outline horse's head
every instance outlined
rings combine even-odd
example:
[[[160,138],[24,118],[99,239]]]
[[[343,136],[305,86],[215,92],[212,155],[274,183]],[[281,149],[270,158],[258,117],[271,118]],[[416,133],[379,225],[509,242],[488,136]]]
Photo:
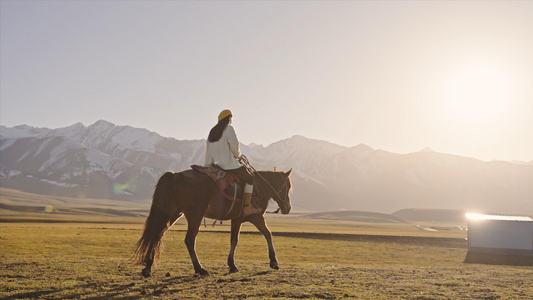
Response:
[[[287,172],[280,172],[281,176],[280,184],[279,182],[280,192],[275,195],[274,200],[277,202],[282,214],[288,214],[291,209],[290,192],[292,188],[292,184],[290,179],[290,175],[292,171],[292,169]]]
[[[258,171],[256,178],[259,184],[258,185],[259,193],[266,202],[271,198],[277,203],[283,215],[284,214],[288,214],[291,209],[290,193],[292,186],[290,179],[291,170],[287,172],[275,171]]]
[[[278,204],[282,214],[288,214],[291,210],[291,199],[290,194],[292,187],[290,176],[292,171],[292,169],[287,172],[273,171],[258,171],[256,178],[258,185],[258,190],[261,198],[265,201],[272,199]],[[266,207],[266,201],[264,206]]]

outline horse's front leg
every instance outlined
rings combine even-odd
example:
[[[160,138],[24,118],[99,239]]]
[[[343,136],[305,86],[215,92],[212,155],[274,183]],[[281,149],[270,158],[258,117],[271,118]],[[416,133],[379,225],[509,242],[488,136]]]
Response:
[[[242,221],[232,220],[231,223],[231,238],[230,245],[231,245],[227,263],[230,269],[230,273],[234,273],[239,272],[238,268],[235,265],[234,254],[235,256],[235,250],[239,239],[239,235],[241,227]]]
[[[265,220],[263,215],[256,214],[249,216],[249,221],[263,234],[267,242],[270,261],[270,267],[274,269],[279,269],[278,263],[276,257],[276,255],[272,240],[272,235],[266,224]]]
[[[202,267],[200,262],[197,256],[195,248],[196,237],[198,233],[202,218],[201,217],[194,220],[188,219],[188,228],[185,239],[185,242],[193,264],[194,265],[195,273],[201,275],[209,275],[209,272]]]

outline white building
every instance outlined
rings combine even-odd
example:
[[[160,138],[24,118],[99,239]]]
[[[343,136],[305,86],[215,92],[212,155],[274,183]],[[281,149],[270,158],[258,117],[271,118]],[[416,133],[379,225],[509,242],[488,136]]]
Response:
[[[509,216],[474,214],[468,213],[466,215],[468,222],[468,236],[469,252],[501,254],[522,255],[533,255],[533,220],[531,217]]]

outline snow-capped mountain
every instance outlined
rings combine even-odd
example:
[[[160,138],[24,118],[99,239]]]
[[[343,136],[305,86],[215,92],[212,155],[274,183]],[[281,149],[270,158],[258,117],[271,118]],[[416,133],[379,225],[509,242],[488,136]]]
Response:
[[[1,127],[0,136],[0,175],[3,179],[2,186],[19,188],[24,190],[71,195],[79,193],[89,196],[114,198],[126,195],[144,198],[150,196],[156,179],[167,170],[181,170],[187,168],[192,162],[197,163],[203,155],[205,142],[197,141],[182,141],[166,138],[144,129],[138,129],[127,126],[117,126],[105,121],[99,121],[87,127],[79,123],[68,127],[51,130],[26,126],[19,126],[11,128]],[[25,182],[29,179],[34,179],[30,187]],[[49,183],[44,186],[42,182]]]
[[[294,136],[265,147],[260,145],[241,145],[241,150],[258,170],[276,168],[280,170],[293,169],[293,207],[309,210],[336,210],[340,209],[388,212],[410,207],[425,208],[469,209],[503,213],[533,213],[533,167],[532,163],[484,162],[475,159],[439,153],[425,149],[419,152],[401,155],[374,149],[363,144],[353,147],[344,147],[324,141],[310,139],[300,136]],[[2,187],[19,189],[28,192],[89,198],[124,199],[145,199],[149,202],[155,183],[166,170],[179,171],[187,169],[193,164],[202,164],[205,151],[205,140],[179,140],[163,137],[156,133],[143,129],[115,125],[106,121],[99,121],[87,127],[80,123],[57,129],[37,128],[24,125],[9,128],[0,126],[0,182]]]

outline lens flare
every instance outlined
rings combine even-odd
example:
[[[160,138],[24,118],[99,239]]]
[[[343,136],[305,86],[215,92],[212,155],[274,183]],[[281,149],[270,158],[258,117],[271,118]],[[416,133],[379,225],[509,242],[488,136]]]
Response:
[[[44,208],[44,211],[47,213],[52,213],[54,210],[54,206],[50,205],[46,205]]]
[[[121,184],[119,183],[114,183],[113,186],[113,193],[116,194],[121,194],[130,187],[130,184],[128,183]]]

